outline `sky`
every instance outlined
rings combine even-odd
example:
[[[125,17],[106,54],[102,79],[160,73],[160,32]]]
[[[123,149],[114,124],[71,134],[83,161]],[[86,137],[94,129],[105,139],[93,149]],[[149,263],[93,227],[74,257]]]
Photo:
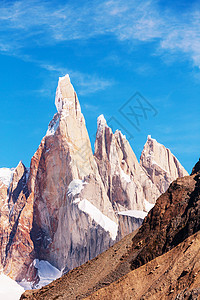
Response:
[[[150,135],[171,150],[189,173],[200,156],[200,107],[199,103],[200,95],[200,1],[166,1],[132,0],[90,1],[84,0],[62,1],[24,0],[18,1],[0,0],[0,127],[0,167],[15,167],[21,159],[28,168],[31,159],[47,129],[49,123],[56,111],[54,103],[58,78],[68,73],[78,96],[92,143],[94,144],[97,118],[100,114],[104,115],[113,130],[119,129],[127,136],[138,160],[148,135]]]

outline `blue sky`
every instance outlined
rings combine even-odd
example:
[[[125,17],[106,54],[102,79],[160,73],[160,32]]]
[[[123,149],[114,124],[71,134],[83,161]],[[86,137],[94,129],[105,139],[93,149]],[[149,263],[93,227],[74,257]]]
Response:
[[[48,124],[56,111],[54,101],[58,77],[69,73],[72,82],[77,92],[86,121],[87,127],[93,144],[96,130],[96,118],[103,113],[107,120],[117,120],[120,124],[111,124],[115,130],[122,125],[121,129],[126,135],[131,134],[130,142],[138,159],[148,134],[172,150],[189,173],[200,155],[200,123],[199,119],[200,111],[200,5],[199,1],[138,1],[134,0],[96,1],[31,1],[8,1],[0,0],[0,99],[1,103],[0,118],[1,133],[0,162],[0,167],[14,167],[21,159],[28,167],[32,157],[47,129]],[[139,117],[139,132],[130,122],[130,115],[124,117],[119,109],[138,91],[156,111],[156,116],[150,110],[145,118]]]

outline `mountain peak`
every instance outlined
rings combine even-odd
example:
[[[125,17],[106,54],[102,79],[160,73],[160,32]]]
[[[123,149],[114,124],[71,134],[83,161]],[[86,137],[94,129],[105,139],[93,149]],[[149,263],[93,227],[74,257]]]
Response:
[[[62,80],[66,80],[70,82],[70,79],[69,74],[67,74],[61,77],[59,77],[59,82],[64,81]]]
[[[60,113],[65,108],[69,110],[72,105],[73,107],[75,100],[75,92],[73,87],[71,83],[69,75],[68,74],[62,77],[59,77],[58,85],[56,93],[55,102],[56,107],[58,112]]]
[[[172,154],[170,150],[163,145],[159,143],[149,135],[148,135],[146,144],[145,145],[140,158],[140,164],[147,172],[152,181],[157,187],[161,193],[164,193],[171,182],[176,178],[186,176],[188,175],[187,171],[183,167],[176,157]],[[162,181],[161,178],[165,178],[165,181]]]
[[[147,140],[151,139],[151,135],[148,135]]]
[[[104,128],[107,127],[108,127],[107,124],[106,120],[103,114],[101,114],[97,119],[97,139],[102,133]]]

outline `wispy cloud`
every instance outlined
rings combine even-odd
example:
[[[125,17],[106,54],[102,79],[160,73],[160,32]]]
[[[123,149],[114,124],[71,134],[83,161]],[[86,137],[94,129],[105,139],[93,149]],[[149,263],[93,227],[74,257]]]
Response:
[[[1,1],[0,6],[0,31],[1,37],[0,44],[0,52],[16,53],[17,49],[25,48],[27,45],[41,45],[53,44],[69,40],[84,39],[88,39],[97,35],[112,34],[117,39],[122,42],[129,41],[152,42],[156,42],[158,55],[165,51],[172,53],[181,52],[192,61],[195,66],[200,66],[200,10],[198,6],[191,7],[186,13],[178,13],[176,14],[169,9],[167,10],[158,6],[159,1],[143,0],[145,1],[133,0],[124,1],[120,0],[86,1],[78,4],[75,2],[69,2],[62,5],[55,1],[27,1],[23,0],[19,1]],[[102,85],[106,86],[106,82]]]
[[[100,106],[90,104],[88,103],[84,103],[83,106],[87,111],[95,113],[94,112],[96,113],[98,111],[99,107]]]
[[[77,86],[79,95],[84,95],[91,94],[104,89],[116,83],[112,80],[99,77],[97,74],[92,74],[82,73],[82,72],[69,69],[69,68],[51,64],[47,63],[27,57],[26,60],[27,60],[36,64],[43,69],[49,71],[54,74],[51,75],[52,87],[55,87],[55,82],[58,78],[59,77],[66,75],[64,74],[69,74],[74,85]],[[48,78],[48,83],[44,83],[44,85],[40,90],[36,91],[45,95],[45,93],[48,97],[50,92],[51,94],[51,89],[49,89],[49,84],[50,78]]]

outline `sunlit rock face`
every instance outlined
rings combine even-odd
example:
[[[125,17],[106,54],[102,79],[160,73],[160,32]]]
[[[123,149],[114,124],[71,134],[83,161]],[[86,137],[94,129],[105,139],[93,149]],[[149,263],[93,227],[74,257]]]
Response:
[[[98,126],[95,147],[95,156],[99,171],[100,174],[108,195],[113,205],[118,211],[127,210],[146,210],[146,202],[155,203],[156,200],[160,193],[156,186],[152,184],[151,180],[148,176],[145,171],[140,165],[129,143],[124,135],[118,130],[113,134],[111,128],[108,127],[104,118],[101,115],[98,119]]]
[[[58,268],[68,270],[82,263],[108,248],[115,239],[117,235],[118,225],[118,221],[109,199],[107,195],[96,164],[92,151],[88,134],[77,96],[71,84],[68,76],[59,79],[55,102],[58,111],[54,118],[50,123],[47,133],[32,160],[31,169],[36,174],[35,178],[34,197],[34,218],[32,236],[37,254],[39,259],[45,259]]]
[[[140,165],[145,169],[152,181],[158,189],[160,193],[164,193],[167,189],[172,181],[179,177],[187,176],[188,174],[187,172],[180,163],[176,157],[172,154],[170,150],[165,147],[165,146],[160,144],[154,139],[149,135],[146,143],[142,152],[140,160]]]

